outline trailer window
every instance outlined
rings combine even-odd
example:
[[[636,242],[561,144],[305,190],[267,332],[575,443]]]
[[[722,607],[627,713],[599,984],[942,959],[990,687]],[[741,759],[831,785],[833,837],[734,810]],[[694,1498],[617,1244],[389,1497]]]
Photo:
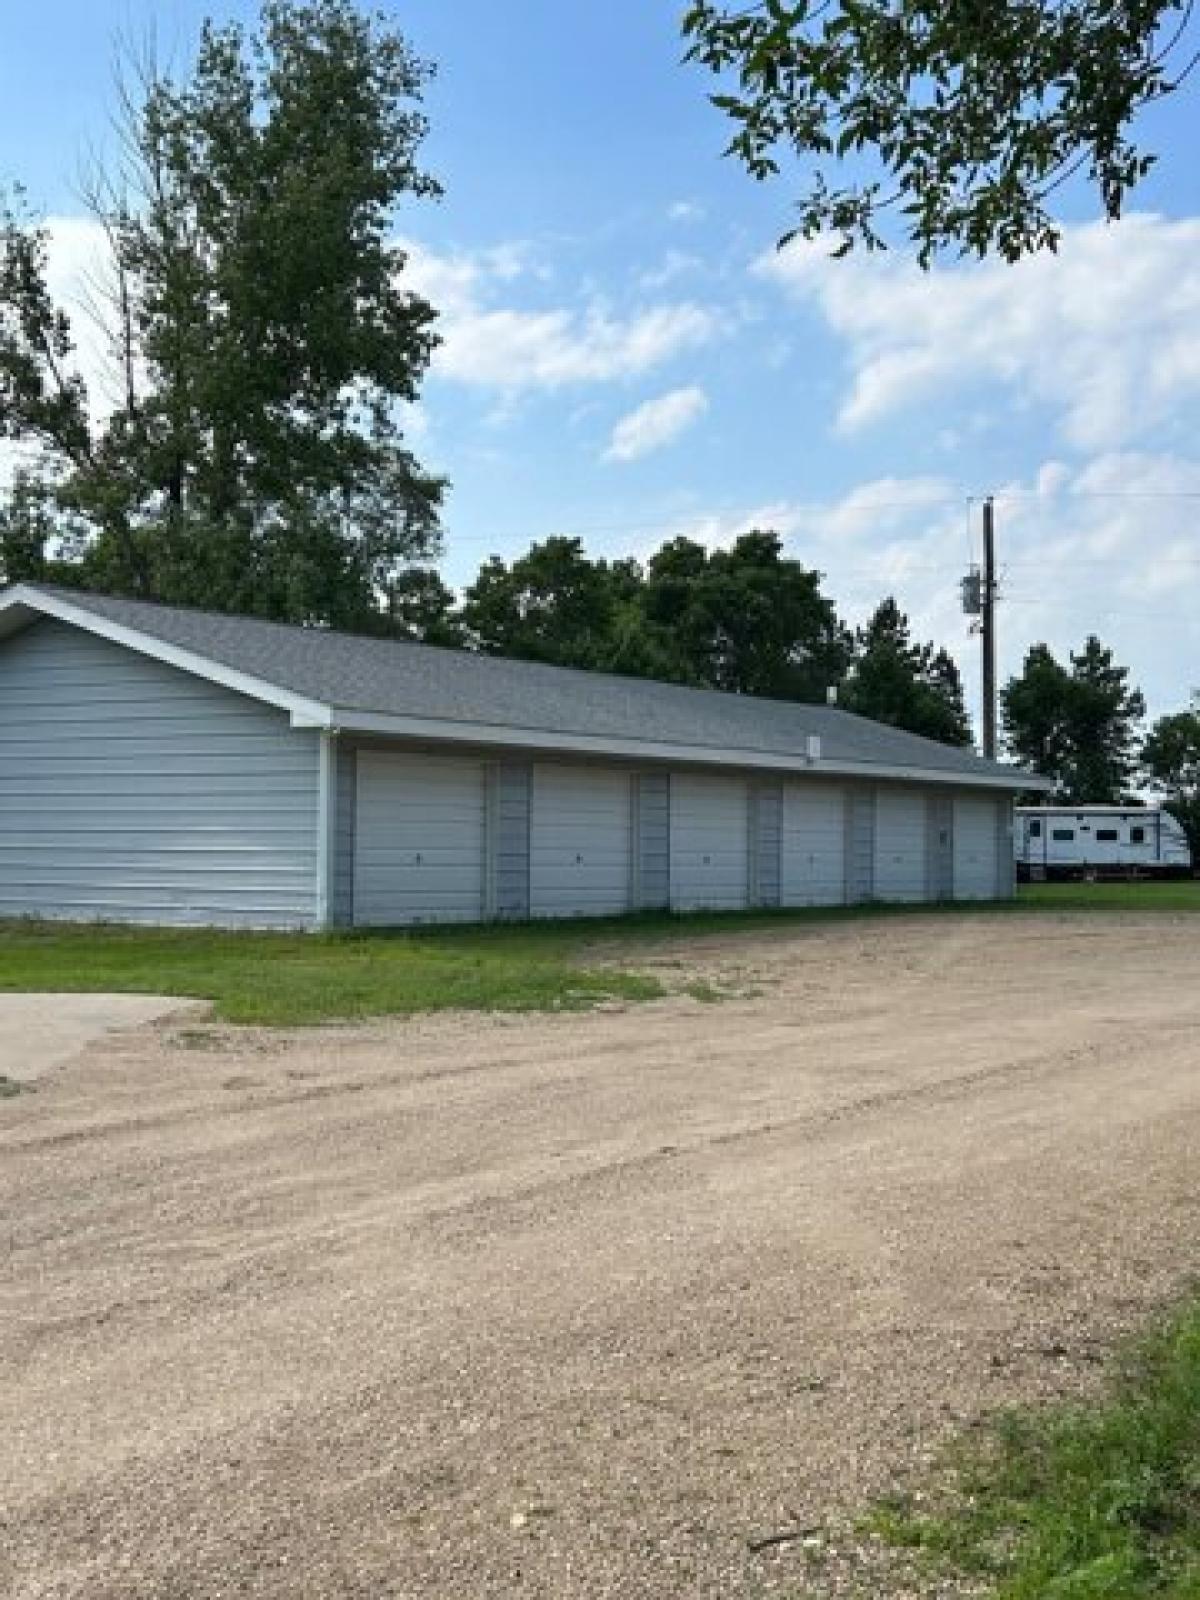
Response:
[[[1040,838],[1042,834],[1042,824],[1040,820],[1033,820],[1029,822],[1028,830],[1030,838]]]
[[[1057,828],[1052,831],[1052,840],[1059,842],[1070,842],[1075,840],[1075,833],[1074,829],[1068,828]]]
[[[1114,843],[1119,842],[1119,833],[1117,829],[1098,829],[1095,834],[1095,838],[1099,842]]]
[[[1145,827],[1141,826],[1133,826],[1130,830],[1130,842],[1133,844],[1144,844],[1146,837]]]

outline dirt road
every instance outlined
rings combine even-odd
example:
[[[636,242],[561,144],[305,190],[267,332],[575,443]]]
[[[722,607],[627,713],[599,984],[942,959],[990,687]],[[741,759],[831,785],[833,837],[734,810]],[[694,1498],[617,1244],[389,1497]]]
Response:
[[[754,1553],[749,1541],[778,1530],[825,1526],[918,1464],[947,1431],[1006,1401],[1086,1386],[1111,1338],[1180,1288],[1197,1267],[1200,1196],[1200,921],[1033,916],[897,919],[666,947],[660,953],[744,991],[716,1006],[685,998],[583,1017],[443,1018],[285,1037],[170,1023],[107,1041],[0,1108],[0,1592],[20,1597],[365,1597],[629,1598],[799,1595],[826,1555],[801,1539]]]

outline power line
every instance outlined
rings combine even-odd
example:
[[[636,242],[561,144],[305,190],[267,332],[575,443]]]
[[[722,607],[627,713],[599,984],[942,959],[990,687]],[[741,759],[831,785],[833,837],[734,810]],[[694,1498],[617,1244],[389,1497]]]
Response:
[[[552,531],[539,536],[575,537],[593,533],[654,533],[666,530],[679,531],[717,519],[771,522],[772,514],[795,513],[842,518],[875,511],[907,511],[917,513],[954,507],[965,509],[969,530],[971,508],[989,496],[963,492],[952,494],[910,498],[850,499],[793,499],[784,494],[775,503],[724,505],[681,511],[665,517],[584,523],[569,517],[537,519]],[[1055,495],[1019,490],[998,491],[990,496],[994,503],[1042,503],[1048,514],[1063,504],[1079,500],[1177,502],[1200,502],[1200,490],[1126,491],[1096,491],[1071,488]],[[451,536],[454,545],[470,547],[505,545],[531,538],[528,528],[482,535]],[[1170,558],[1170,564],[1200,565],[1200,558]],[[1089,564],[1089,558],[1081,558],[1082,564]]]
[[[1075,606],[1064,604],[1059,596],[1050,601],[1045,597],[1036,597],[1005,594],[1006,604],[1022,607],[1050,607],[1054,609],[1074,611],[1085,610],[1088,616],[1108,619],[1136,618],[1162,621],[1191,629],[1200,628],[1200,618],[1177,611],[1135,609],[1127,608],[1096,608],[1084,601]]]
[[[1129,557],[1094,557],[1065,555],[1056,559],[1034,557],[1006,559],[1005,567],[1036,567],[1040,569],[1115,567],[1129,567]],[[1174,557],[1150,558],[1155,566],[1167,566],[1200,567],[1200,556],[1192,557]]]
[[[1125,490],[1104,491],[1067,488],[1057,494],[1044,494],[1034,490],[1017,490],[997,491],[992,498],[996,501],[1038,500],[1050,504],[1060,500],[1090,499],[1145,500],[1200,500],[1200,491],[1172,490],[1153,491]]]
[[[929,508],[962,507],[971,497],[956,495],[926,499],[910,499],[846,502],[834,500],[784,500],[777,505],[733,506],[728,505],[693,511],[683,511],[662,519],[598,523],[582,523],[567,519],[543,518],[541,522],[551,528],[554,536],[567,537],[598,532],[656,532],[670,529],[675,530],[721,518],[749,520],[756,517],[768,524],[773,512],[795,512],[852,516],[862,512],[897,509],[919,511]],[[455,543],[472,545],[507,542],[530,537],[528,529],[468,537],[452,536]]]

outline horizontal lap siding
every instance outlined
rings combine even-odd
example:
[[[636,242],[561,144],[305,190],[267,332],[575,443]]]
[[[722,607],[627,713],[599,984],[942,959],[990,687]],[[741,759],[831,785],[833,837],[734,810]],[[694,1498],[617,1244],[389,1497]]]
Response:
[[[784,785],[781,780],[760,780],[752,781],[750,792],[750,825],[749,842],[752,884],[751,896],[754,906],[764,908],[776,908],[782,904],[782,842]]]
[[[630,773],[598,767],[540,764],[534,767],[532,813],[531,904],[534,917],[602,916],[622,913],[630,907],[632,809]]]
[[[1017,887],[1014,830],[1015,828],[1014,799],[1010,796],[1003,796],[995,800],[997,811],[996,854],[996,898],[1009,899],[1016,897]]]
[[[742,909],[749,899],[749,830],[747,778],[673,773],[671,785],[671,901],[673,909]]]
[[[292,927],[311,925],[315,914],[319,742],[315,732],[292,730],[286,714],[64,624],[46,620],[0,644],[0,914],[189,925]]]
[[[351,742],[340,740],[335,745],[334,805],[335,811],[333,838],[334,857],[332,919],[335,926],[348,927],[354,924],[354,885],[355,821],[357,782],[357,751]]]
[[[636,905],[638,909],[667,909],[670,903],[671,853],[670,845],[671,775],[664,771],[638,774],[633,779],[634,808]]]
[[[484,914],[485,805],[484,763],[472,759],[361,749],[357,755],[356,826],[353,905],[356,925],[375,926],[481,920]]]
[[[787,906],[842,904],[846,897],[846,862],[847,804],[846,791],[839,785],[817,780],[788,781],[784,787],[782,858],[782,903]]]
[[[876,821],[875,791],[870,785],[854,785],[847,789],[845,815],[845,897],[848,904],[870,903],[875,893]]]
[[[531,762],[518,760],[501,762],[490,768],[492,813],[491,838],[494,913],[499,919],[520,920],[530,916],[531,818],[533,771]]]

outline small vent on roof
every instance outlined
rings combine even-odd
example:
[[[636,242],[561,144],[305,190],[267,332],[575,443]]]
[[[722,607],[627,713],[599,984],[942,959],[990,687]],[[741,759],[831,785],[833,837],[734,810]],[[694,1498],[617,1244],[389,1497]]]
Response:
[[[806,737],[806,755],[808,760],[813,763],[819,762],[821,758],[822,744],[820,735],[811,734]]]

